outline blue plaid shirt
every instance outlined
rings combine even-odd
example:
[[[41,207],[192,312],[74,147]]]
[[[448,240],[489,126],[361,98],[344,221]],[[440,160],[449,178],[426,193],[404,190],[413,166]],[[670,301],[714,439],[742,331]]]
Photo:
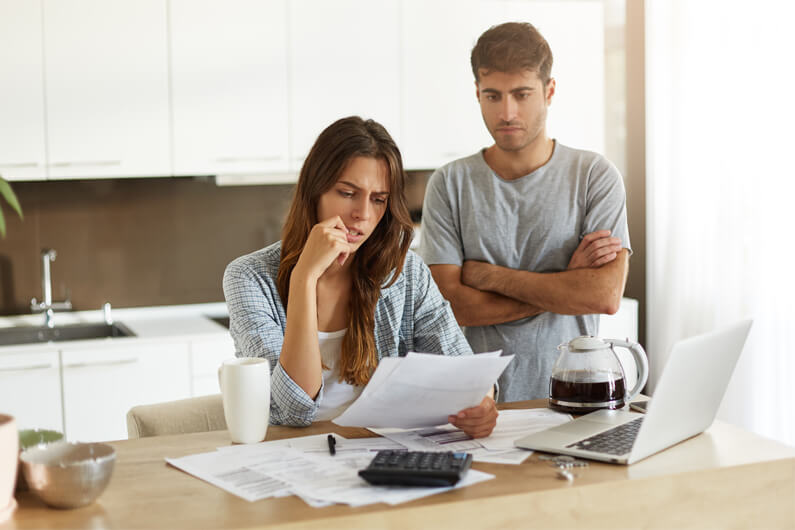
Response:
[[[323,385],[314,400],[288,375],[278,361],[283,344],[286,322],[286,313],[277,289],[277,277],[280,260],[280,241],[263,249],[236,259],[227,266],[222,283],[230,317],[230,330],[238,357],[261,357],[269,359],[271,371],[271,423],[301,426],[309,425],[314,419],[323,396]],[[457,323],[448,302],[443,299],[427,267],[418,255],[409,251],[401,274],[394,284],[382,290],[375,311],[375,341],[379,359],[388,356],[404,356],[410,351],[451,355],[471,355],[472,351]]]

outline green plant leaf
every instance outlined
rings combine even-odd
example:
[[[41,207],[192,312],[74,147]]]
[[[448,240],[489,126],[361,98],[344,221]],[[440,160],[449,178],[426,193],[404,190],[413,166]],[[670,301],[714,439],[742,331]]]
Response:
[[[3,212],[1,207],[0,209],[0,237],[4,239],[6,234],[6,229],[4,217]]]
[[[23,215],[22,210],[17,198],[10,185],[10,184],[1,177],[0,178],[0,194],[6,201],[16,212],[21,219],[23,219]],[[4,234],[4,227],[3,232]]]

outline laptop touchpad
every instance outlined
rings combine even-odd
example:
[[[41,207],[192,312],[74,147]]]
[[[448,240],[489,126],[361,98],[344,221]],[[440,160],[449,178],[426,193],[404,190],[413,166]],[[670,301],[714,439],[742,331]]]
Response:
[[[579,420],[556,426],[548,431],[558,434],[568,434],[576,436],[580,435],[585,432],[591,432],[599,429],[602,425],[598,423],[581,420]]]

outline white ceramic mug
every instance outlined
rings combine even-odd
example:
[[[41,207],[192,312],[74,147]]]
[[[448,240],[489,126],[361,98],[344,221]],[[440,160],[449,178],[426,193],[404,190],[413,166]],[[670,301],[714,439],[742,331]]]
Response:
[[[18,454],[18,433],[15,420],[11,415],[0,414],[0,524],[8,519],[16,506],[13,496],[14,488],[17,476]]]
[[[218,371],[219,383],[222,392],[224,413],[227,425],[232,441],[238,443],[256,443],[264,440],[268,427],[270,407],[270,368],[268,359],[245,357],[225,360]]]

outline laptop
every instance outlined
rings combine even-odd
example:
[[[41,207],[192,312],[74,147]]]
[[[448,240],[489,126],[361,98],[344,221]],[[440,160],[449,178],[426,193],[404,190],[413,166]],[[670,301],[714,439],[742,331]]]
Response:
[[[716,331],[679,341],[674,345],[645,414],[621,410],[601,410],[584,415],[572,421],[516,440],[516,447],[555,453],[620,464],[631,464],[701,433],[712,424],[748,335],[752,321],[745,320]]]

